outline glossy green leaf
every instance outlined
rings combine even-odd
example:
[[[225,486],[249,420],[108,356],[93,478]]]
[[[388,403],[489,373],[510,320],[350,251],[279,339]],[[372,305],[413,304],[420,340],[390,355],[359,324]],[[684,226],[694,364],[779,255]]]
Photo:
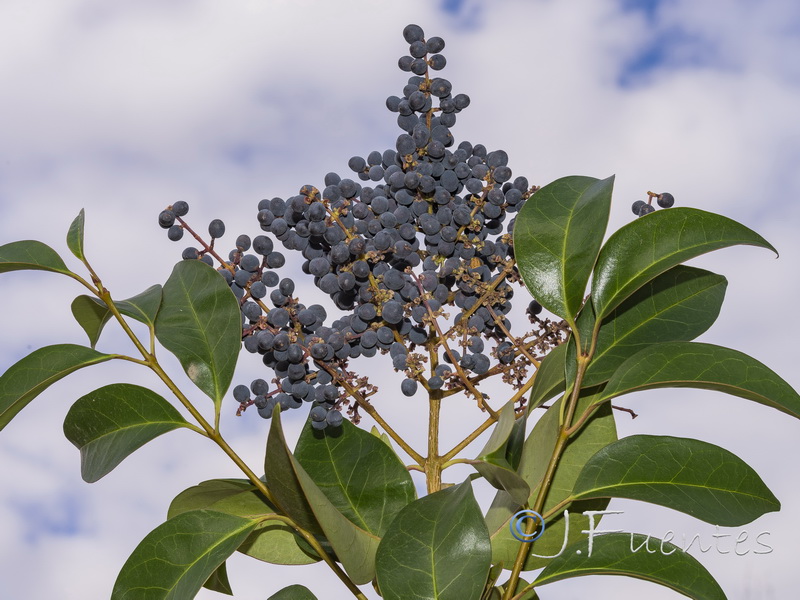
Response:
[[[215,571],[236,549],[257,525],[256,521],[209,510],[199,510],[180,514],[157,527],[144,538],[123,566],[113,588],[111,600],[183,600],[194,597],[203,585]]]
[[[265,515],[276,512],[275,508],[266,500],[248,480],[238,479],[222,479],[205,481],[182,492],[173,499],[168,511],[168,519],[190,510],[207,509],[252,519],[259,519],[259,524],[237,550],[249,556],[272,564],[295,565],[311,564],[321,560],[306,542],[296,535],[293,528],[278,520],[263,519]]]
[[[648,281],[670,268],[690,259],[714,250],[735,245],[755,245],[777,251],[760,235],[737,222],[720,215],[691,208],[673,208],[654,212],[629,223],[614,233],[600,251],[592,284],[592,299],[599,318],[604,318],[624,300]]]
[[[76,257],[82,261],[85,260],[84,251],[84,233],[85,213],[83,208],[71,224],[66,239],[67,245],[70,250]]]
[[[525,503],[530,493],[530,488],[528,484],[516,471],[522,444],[520,438],[524,441],[525,423],[525,415],[517,421],[515,413],[514,402],[512,401],[503,406],[499,414],[499,419],[492,432],[489,439],[474,461],[470,462],[482,477],[497,489],[506,491],[513,499],[521,504]]]
[[[565,375],[566,344],[561,344],[554,348],[544,357],[536,374],[532,388],[528,405],[529,411],[542,405],[548,400],[565,391],[566,384]]]
[[[507,492],[515,502],[522,504],[527,500],[530,494],[530,488],[527,482],[523,478],[519,476],[511,466],[503,461],[499,460],[478,460],[470,462],[482,477],[484,477],[495,489]]]
[[[727,280],[722,276],[700,269],[679,265],[672,268],[648,282],[630,296],[604,319],[599,330],[595,353],[583,379],[583,386],[591,386],[607,381],[624,361],[647,346],[676,341],[691,341],[708,329],[717,318],[725,295]],[[568,364],[574,365],[575,357],[574,343],[569,347]],[[593,320],[585,337],[589,337]]]
[[[36,350],[13,365],[0,377],[0,431],[4,428],[13,417],[37,396],[55,382],[78,369],[112,359],[115,355],[103,354],[87,347],[70,344],[61,344],[49,346]]]
[[[287,447],[280,420],[279,414],[280,408],[276,404],[270,424],[270,431],[268,436],[265,457],[265,479],[267,486],[274,496],[282,511],[289,516],[304,529],[318,536],[324,536],[320,526],[295,472],[295,465],[296,461]]]
[[[189,378],[218,405],[230,385],[241,345],[241,320],[238,302],[223,278],[213,268],[198,260],[188,260],[178,263],[164,286],[161,306],[155,321],[155,331],[160,343],[178,358]]]
[[[181,492],[171,501],[167,514],[168,519],[172,518],[185,512],[203,509],[207,509],[252,519],[257,518],[276,511],[247,479],[215,479],[204,481]]]
[[[574,484],[586,461],[599,450],[617,439],[614,419],[609,405],[603,405],[590,419],[578,435],[568,442],[559,462],[544,507],[544,513],[571,495]],[[603,510],[609,504],[607,499],[577,501],[569,506],[569,521],[565,520],[562,511],[548,520],[544,534],[532,543],[531,554],[525,564],[524,570],[541,568],[563,548],[566,532],[568,544],[583,537],[580,531],[588,528],[588,518],[580,513],[589,510]],[[518,472],[531,488],[529,503],[533,505],[557,440],[559,429],[558,420],[562,397],[539,418],[525,442]],[[506,492],[498,492],[487,514],[486,519],[492,541],[493,563],[513,564],[520,544],[511,534],[509,524],[513,516],[522,507]],[[598,400],[596,395],[588,391],[580,398],[577,414]]]
[[[649,347],[632,356],[620,366],[609,381],[602,396],[604,400],[640,390],[668,387],[685,387],[715,390],[755,401],[800,418],[800,397],[792,387],[764,364],[739,351],[714,345],[694,342],[672,342]]]
[[[322,532],[344,567],[349,577],[358,585],[371,581],[375,575],[375,554],[380,538],[355,524],[337,509],[309,476],[287,447],[281,425],[280,408],[277,404],[272,417],[265,460],[265,474],[267,484],[282,508],[297,522],[306,529],[313,532]]]
[[[149,326],[154,326],[161,303],[162,299],[162,286],[158,284],[151,286],[141,293],[126,300],[120,301],[115,301],[115,305],[121,313]]]
[[[345,420],[337,430],[323,432],[314,429],[308,419],[298,440],[294,456],[311,479],[325,495],[336,509],[360,528],[378,537],[382,536],[398,512],[416,497],[415,487],[408,471],[393,451],[380,439]]]
[[[498,452],[503,452],[508,463],[512,469],[517,470],[520,464],[526,437],[527,419],[527,412],[523,412],[516,420],[506,443]]]
[[[515,403],[512,401],[505,404],[498,413],[498,420],[494,427],[490,436],[483,448],[478,454],[478,456],[490,456],[505,448],[505,446],[512,432],[516,422]]]
[[[204,588],[223,594],[233,596],[233,592],[229,580],[227,572],[227,567],[224,561],[212,574],[209,578],[203,585]]]
[[[298,584],[289,586],[270,596],[267,600],[317,600],[313,593],[304,586]]]
[[[10,243],[0,246],[0,273],[18,270],[39,270],[55,272],[70,275],[74,275],[67,267],[59,255],[47,245],[35,240],[27,240]]]
[[[162,397],[149,389],[131,384],[111,384],[90,392],[77,400],[67,414],[64,424],[64,431],[66,438],[79,449],[81,454],[81,474],[83,479],[89,483],[97,481],[111,471],[130,454],[148,442],[169,431],[189,425],[173,406]]]
[[[587,284],[599,252],[608,222],[614,176],[602,180],[580,176],[572,176],[559,179],[543,187],[528,199],[516,218],[513,235],[516,259],[524,284],[538,302],[551,312],[569,321],[573,320],[583,301]]]
[[[104,327],[112,315],[111,311],[101,299],[91,296],[83,295],[77,297],[72,304],[73,315],[89,337],[91,345],[95,346]],[[162,295],[162,287],[158,283],[139,294],[126,300],[113,302],[120,313],[145,324],[149,327],[153,327],[160,306]]]
[[[112,314],[106,305],[87,295],[80,295],[74,299],[71,305],[71,309],[73,316],[86,333],[89,339],[91,347],[94,349],[104,326],[108,321]]]
[[[382,597],[386,600],[466,600],[480,597],[491,565],[491,547],[482,514],[473,494],[469,478],[463,483],[426,496],[406,506],[391,525],[378,548],[377,563],[377,578]]]
[[[542,585],[565,579],[587,575],[621,575],[641,579],[662,585],[695,600],[726,600],[726,596],[716,581],[696,559],[673,544],[640,534],[611,533],[593,536],[591,553],[589,549],[589,541],[585,540],[569,547],[543,570],[534,582],[535,585]]]
[[[586,463],[575,484],[573,495],[577,498],[620,497],[643,501],[668,507],[685,513],[712,524],[729,527],[740,526],[751,522],[765,513],[780,510],[780,504],[755,471],[737,456],[722,448],[699,440],[664,436],[638,435],[624,438],[603,448]]]

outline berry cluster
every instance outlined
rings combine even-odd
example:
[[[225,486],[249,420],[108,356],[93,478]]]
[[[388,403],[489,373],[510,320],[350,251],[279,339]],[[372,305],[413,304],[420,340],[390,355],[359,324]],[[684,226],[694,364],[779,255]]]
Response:
[[[672,194],[666,192],[658,194],[651,192],[647,192],[648,196],[648,201],[639,200],[634,202],[632,206],[632,212],[638,217],[642,217],[655,211],[655,207],[651,204],[654,197],[661,208],[671,208],[674,204],[674,198]]]
[[[325,176],[322,189],[306,184],[294,197],[261,200],[256,216],[262,230],[305,258],[302,269],[344,314],[326,326],[326,310],[318,305],[306,307],[293,296],[295,283],[274,273],[285,261],[268,236],[238,236],[236,247],[218,269],[241,302],[244,348],[262,355],[264,364],[275,372],[274,389],[263,378],[235,388],[234,396],[244,407],[254,404],[265,418],[277,403],[285,410],[312,401],[311,423],[319,429],[340,424],[348,395],[359,402],[349,410],[353,417],[375,388],[348,370],[348,359],[388,352],[395,369],[405,373],[400,392],[412,397],[421,385],[430,393],[444,394],[467,391],[485,406],[475,384],[490,375],[503,374],[503,380],[520,387],[530,358],[557,343],[564,329],[537,318],[542,306],[533,301],[527,313],[540,330],[516,339],[510,332],[511,284],[519,281],[511,239],[513,219],[507,220],[535,190],[523,176],[513,179],[506,152],[463,141],[456,147],[451,130],[459,112],[469,105],[469,96],[453,93],[450,81],[429,74],[444,67],[444,41],[436,36],[426,40],[420,26],[410,24],[402,31],[410,52],[399,60],[400,69],[411,74],[401,96],[391,96],[385,101],[402,131],[393,148],[350,158],[348,164],[356,178],[344,178],[333,172]],[[169,239],[181,239],[185,209],[177,203],[159,215],[160,226],[169,229]],[[224,233],[222,221],[214,220],[208,229],[213,241],[202,249],[186,248],[183,259],[212,260],[214,240]],[[452,320],[445,307],[455,311]]]

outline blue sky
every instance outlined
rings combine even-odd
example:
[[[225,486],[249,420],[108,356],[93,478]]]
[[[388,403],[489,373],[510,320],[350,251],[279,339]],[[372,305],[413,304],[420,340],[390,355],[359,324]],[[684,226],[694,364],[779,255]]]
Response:
[[[398,130],[383,101],[403,88],[404,77],[395,64],[405,47],[400,32],[411,21],[447,40],[445,76],[473,99],[453,130],[456,138],[507,150],[513,171],[540,185],[565,175],[617,176],[610,231],[631,220],[630,204],[648,190],[673,192],[679,205],[720,212],[755,228],[780,250],[780,260],[755,248],[732,248],[695,261],[729,277],[728,297],[718,322],[702,339],[746,351],[800,388],[793,349],[800,254],[800,175],[800,62],[800,9],[794,1],[733,1],[725,3],[596,1],[579,3],[466,0],[328,3],[320,0],[220,3],[204,0],[149,2],[83,0],[5,1],[0,7],[0,242],[39,238],[67,256],[63,235],[82,206],[87,211],[87,252],[116,297],[127,297],[166,279],[183,246],[170,244],[155,222],[159,210],[179,199],[191,203],[190,216],[201,230],[212,218],[223,217],[230,233],[255,232],[255,207],[260,198],[291,195],[304,183],[319,183],[329,170],[345,174],[348,157],[393,146]],[[172,496],[206,478],[238,476],[228,463],[188,432],[176,432],[147,445],[101,481],[89,486],[80,480],[78,452],[61,436],[61,423],[72,400],[106,383],[125,381],[158,386],[129,365],[106,364],[65,379],[26,408],[0,435],[0,597],[25,600],[107,598],[119,568],[144,534],[162,521]],[[697,554],[734,600],[781,599],[795,595],[795,537],[800,528],[800,488],[793,456],[800,452],[800,423],[761,406],[714,393],[664,391],[643,393],[627,402],[641,417],[619,420],[620,434],[647,433],[697,437],[734,451],[758,471],[785,507],[745,528],[753,535],[768,530],[774,551],[766,555]],[[1,277],[0,372],[34,348],[60,342],[85,343],[69,312],[69,300],[81,291],[54,275],[13,273]],[[229,566],[234,587],[245,598],[269,582],[305,582],[324,599],[339,585],[325,569],[280,569],[235,557]],[[551,585],[540,594],[547,599],[597,598],[671,600],[682,596],[648,583],[616,578],[589,578]],[[609,524],[661,536],[668,530],[711,538],[714,528],[665,509],[620,502],[612,505],[626,513]],[[266,424],[258,418],[236,419],[231,412],[222,418],[227,435],[251,465],[262,461]],[[415,442],[424,438],[408,405],[386,394],[385,414]],[[100,349],[126,348],[124,338],[109,327]],[[259,373],[255,362],[242,359],[236,379],[248,381]],[[473,417],[453,405],[445,414],[459,427]],[[288,422],[290,438],[298,433],[300,414]],[[283,273],[296,272],[299,262],[290,260]],[[315,292],[303,282],[304,297]]]

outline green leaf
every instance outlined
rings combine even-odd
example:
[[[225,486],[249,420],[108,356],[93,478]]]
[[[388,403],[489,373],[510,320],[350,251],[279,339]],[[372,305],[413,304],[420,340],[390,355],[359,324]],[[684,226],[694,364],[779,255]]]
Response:
[[[158,284],[151,286],[141,293],[126,300],[114,302],[121,314],[128,316],[150,327],[154,326],[156,319],[162,300],[162,286]]]
[[[478,454],[479,457],[484,457],[496,455],[499,451],[504,450],[507,442],[513,431],[516,420],[514,402],[512,401],[505,404],[499,412],[499,416],[498,421],[494,427],[491,434],[484,447]]]
[[[530,488],[527,482],[515,472],[515,471],[510,465],[499,460],[492,461],[486,460],[476,460],[470,462],[475,468],[481,476],[485,478],[495,489],[504,491],[517,503],[522,504],[527,500],[530,494]]]
[[[279,415],[280,408],[277,404],[274,409],[269,432],[265,456],[265,482],[283,511],[304,529],[318,536],[322,536],[323,532],[295,472],[295,465],[296,461],[287,447],[280,420],[276,421],[274,417]]]
[[[282,508],[300,525],[313,533],[322,532],[353,582],[360,585],[371,581],[375,575],[375,554],[380,538],[355,524],[340,512],[313,481],[287,447],[281,425],[280,408],[277,404],[273,413],[265,460],[265,476],[267,484]]]
[[[584,376],[582,386],[587,387],[607,381],[624,361],[642,349],[652,345],[678,341],[691,341],[708,329],[717,318],[725,295],[727,280],[723,277],[705,270],[679,265],[668,270],[647,283],[629,297],[606,317],[600,327],[594,356]],[[567,360],[574,373],[575,355],[574,341],[570,346]],[[582,337],[587,338],[591,335],[592,320],[587,333],[582,332]]]
[[[729,527],[740,526],[751,522],[765,513],[780,510],[780,504],[755,471],[737,456],[722,448],[699,440],[664,436],[637,435],[624,438],[603,448],[586,463],[575,484],[573,495],[577,498],[622,497],[662,505],[685,513],[712,524]]]
[[[267,600],[317,600],[313,593],[304,586],[298,584],[289,586],[270,596]]]
[[[0,273],[18,270],[40,270],[60,273],[72,276],[74,275],[67,267],[59,255],[50,247],[36,240],[28,240],[9,243],[0,247]]]
[[[792,387],[768,367],[751,357],[736,350],[709,344],[693,342],[672,342],[649,347],[632,356],[619,367],[607,384],[601,399],[605,400],[636,391],[667,387],[685,387],[716,390],[758,402],[796,417],[800,418],[800,397]]]
[[[167,518],[170,519],[185,512],[203,509],[207,509],[253,519],[276,511],[259,493],[254,486],[246,479],[215,479],[204,481],[181,492],[172,501],[168,509]]]
[[[13,417],[37,396],[55,382],[78,369],[112,359],[115,355],[103,354],[87,347],[70,344],[61,344],[49,346],[36,350],[13,365],[0,377],[0,431],[4,428]]]
[[[71,224],[66,239],[67,245],[70,250],[79,260],[83,261],[85,260],[84,251],[84,228],[85,216],[84,209],[81,209],[78,215]]]
[[[545,501],[544,513],[571,496],[574,484],[587,460],[602,448],[617,440],[615,424],[610,406],[606,404],[591,417],[578,435],[569,441],[560,459]],[[540,568],[548,563],[550,557],[557,555],[562,548],[566,532],[568,544],[583,537],[580,531],[588,528],[588,518],[580,513],[589,510],[604,510],[608,504],[608,499],[576,501],[569,506],[569,526],[565,520],[562,511],[547,521],[545,532],[532,543],[532,551],[523,569],[528,570]],[[539,418],[524,445],[518,472],[531,488],[529,503],[533,505],[557,441],[559,426],[558,420],[562,397]],[[486,520],[491,536],[493,552],[493,562],[513,566],[520,542],[512,536],[509,527],[512,517],[522,506],[505,492],[498,492],[487,514]],[[586,390],[579,400],[576,416],[598,400],[597,390]]]
[[[213,400],[218,408],[223,396],[230,385],[241,345],[241,320],[238,302],[223,278],[211,267],[199,260],[187,260],[178,263],[164,286],[161,306],[155,321],[155,332],[160,343],[176,355],[188,376],[197,386]]]
[[[209,510],[198,510],[181,514],[158,526],[143,539],[123,566],[113,588],[111,600],[182,600],[194,597],[202,586],[222,563],[228,558],[257,525],[256,521]]]
[[[315,430],[308,419],[298,440],[294,455],[307,474],[325,495],[334,507],[358,527],[378,537],[382,536],[398,512],[416,497],[415,487],[408,471],[390,447],[380,439],[345,420],[338,430],[324,432]]]
[[[589,551],[589,541],[584,540],[569,547],[540,573],[534,584],[542,585],[565,579],[587,575],[622,575],[650,581],[667,587],[695,600],[726,600],[726,596],[716,581],[696,559],[673,544],[640,534],[611,533],[593,536],[591,551]],[[651,552],[641,546],[649,542]]]
[[[71,305],[72,314],[78,323],[84,330],[89,338],[90,346],[94,349],[104,326],[110,318],[112,314],[106,305],[95,298],[85,295],[80,295],[74,299]]]
[[[495,426],[489,439],[474,461],[470,462],[475,468],[491,485],[497,489],[506,491],[513,499],[521,504],[526,502],[530,493],[530,488],[527,482],[515,472],[518,465],[525,433],[525,414],[517,421],[515,413],[514,404],[512,400],[501,409],[498,422]]]
[[[621,228],[611,236],[599,254],[592,284],[592,299],[599,319],[603,319],[626,298],[648,281],[672,267],[692,258],[714,250],[740,244],[764,247],[777,252],[765,239],[745,226],[723,216],[691,208],[672,208],[652,213],[635,220]]]
[[[554,348],[544,357],[536,374],[532,388],[528,405],[528,412],[540,406],[548,400],[565,391],[566,384],[565,373],[565,363],[567,348],[565,343]]]
[[[293,528],[278,520],[264,519],[265,515],[278,512],[247,479],[223,479],[205,481],[182,492],[173,499],[168,511],[168,519],[190,510],[207,509],[252,519],[259,519],[259,525],[241,545],[237,550],[252,557],[272,564],[293,565],[311,564],[321,560],[304,540],[297,536]]]
[[[84,295],[76,297],[72,304],[73,315],[89,337],[91,345],[94,348],[105,325],[113,314],[106,304],[100,298]],[[120,313],[145,324],[149,327],[153,327],[160,306],[162,295],[162,287],[158,283],[139,294],[126,300],[113,302]]]
[[[204,588],[223,594],[233,596],[233,592],[228,578],[226,562],[223,562],[212,574],[209,578],[203,585]]]
[[[516,420],[504,448],[497,452],[504,451],[505,457],[510,467],[516,471],[520,464],[526,437],[527,419],[527,411],[524,411]]]
[[[88,483],[95,482],[110,472],[129,455],[148,442],[169,431],[189,425],[173,406],[162,397],[149,389],[131,384],[112,384],[100,388],[78,399],[69,410],[64,423],[64,431],[66,438],[81,451],[81,476]]]
[[[376,561],[378,585],[384,600],[432,599],[439,600],[466,600],[480,597],[491,565],[491,547],[482,514],[473,494],[469,478],[463,483],[426,496],[406,506],[391,525],[379,547]]]
[[[524,284],[538,302],[551,312],[571,322],[582,304],[587,284],[600,249],[608,221],[614,177],[602,180],[580,176],[571,176],[559,179],[539,190],[527,200],[516,219],[513,234],[516,259]]]

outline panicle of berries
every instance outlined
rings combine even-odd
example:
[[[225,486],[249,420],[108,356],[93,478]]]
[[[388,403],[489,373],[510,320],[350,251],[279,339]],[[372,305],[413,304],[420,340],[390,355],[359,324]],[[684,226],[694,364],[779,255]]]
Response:
[[[397,61],[400,69],[410,74],[401,96],[391,96],[385,101],[402,131],[392,148],[352,157],[347,163],[355,179],[328,172],[322,186],[304,185],[294,197],[264,199],[258,203],[257,220],[264,234],[252,238],[241,234],[226,261],[216,254],[213,242],[224,233],[224,224],[216,219],[209,227],[210,243],[205,243],[182,219],[189,207],[177,202],[159,215],[159,223],[175,241],[189,230],[202,247],[185,249],[183,258],[216,262],[241,304],[244,349],[260,355],[275,377],[235,387],[234,396],[244,408],[252,404],[267,419],[276,403],[285,409],[312,403],[311,424],[319,429],[340,424],[344,406],[356,421],[359,407],[377,390],[350,370],[348,360],[388,353],[396,370],[406,373],[399,391],[413,397],[422,386],[428,393],[444,396],[465,391],[489,411],[477,384],[497,374],[520,390],[529,364],[565,338],[566,327],[538,317],[542,306],[533,301],[527,311],[535,330],[515,338],[508,315],[518,278],[512,243],[513,215],[537,189],[524,177],[513,178],[506,152],[463,141],[456,145],[451,129],[471,99],[464,93],[453,94],[451,81],[433,74],[445,67],[444,39],[426,36],[418,25],[408,25],[403,32],[409,51]],[[274,250],[273,238],[305,259],[301,269],[343,314],[326,325],[327,313],[321,305],[304,306],[294,295],[295,283],[273,272],[285,263],[284,255]]]

